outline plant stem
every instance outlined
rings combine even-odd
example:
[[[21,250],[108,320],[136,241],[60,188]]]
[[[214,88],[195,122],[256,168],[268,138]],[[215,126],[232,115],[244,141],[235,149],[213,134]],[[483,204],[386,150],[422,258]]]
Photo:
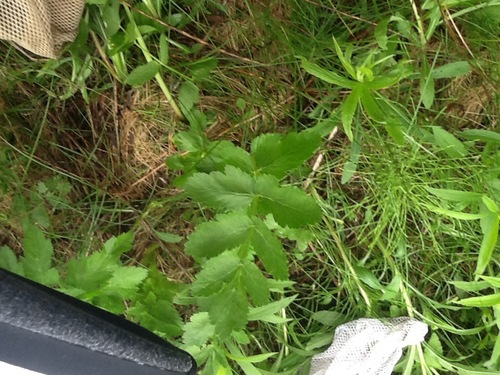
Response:
[[[162,76],[160,72],[159,72],[154,76],[160,88],[164,94],[167,100],[171,106],[177,118],[181,119],[185,118],[184,117],[181,110],[175,101]],[[136,36],[136,39],[143,54],[145,58],[148,63],[154,60],[154,59],[149,50],[133,18],[133,16],[130,10],[127,6],[123,6],[132,25],[133,25]]]

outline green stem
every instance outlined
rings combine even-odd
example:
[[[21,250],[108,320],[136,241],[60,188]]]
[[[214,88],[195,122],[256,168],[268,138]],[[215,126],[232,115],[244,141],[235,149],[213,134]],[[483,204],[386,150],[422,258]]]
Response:
[[[342,257],[357,285],[361,295],[368,307],[369,313],[371,310],[371,302],[367,293],[364,289],[360,280],[347,254],[341,241],[333,227],[330,221],[326,218],[324,218],[324,222],[328,228],[331,236],[336,244],[339,251]]]
[[[181,110],[175,101],[162,76],[159,72],[154,76],[160,88],[164,94],[167,100],[171,106],[175,114],[179,119],[183,119],[184,117]],[[123,6],[132,25],[133,25],[136,36],[136,39],[143,54],[145,58],[148,63],[154,60],[154,59],[149,50],[133,18],[133,16],[130,10],[127,6]]]

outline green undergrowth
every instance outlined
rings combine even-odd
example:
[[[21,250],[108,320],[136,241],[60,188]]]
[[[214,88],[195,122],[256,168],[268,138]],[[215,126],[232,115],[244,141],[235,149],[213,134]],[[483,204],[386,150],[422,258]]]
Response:
[[[401,374],[497,374],[500,369],[500,317],[498,237],[500,210],[500,137],[497,129],[499,68],[498,53],[499,1],[383,2],[278,1],[260,2],[88,0],[77,39],[65,49],[60,60],[30,61],[12,46],[0,45],[0,152],[0,266],[137,322],[193,354],[203,374],[307,374],[311,357],[330,345],[336,326],[360,317],[414,316],[430,326],[424,343],[407,349],[394,371]]]

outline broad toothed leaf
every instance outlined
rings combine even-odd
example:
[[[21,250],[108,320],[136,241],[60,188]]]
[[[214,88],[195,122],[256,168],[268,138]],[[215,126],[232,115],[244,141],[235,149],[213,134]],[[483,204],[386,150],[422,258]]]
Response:
[[[208,296],[217,293],[222,287],[226,283],[232,280],[241,265],[241,260],[235,252],[226,252],[208,260],[203,266],[203,269],[196,275],[196,280],[192,285],[193,293],[198,296]]]
[[[224,172],[213,172],[209,174],[203,173],[196,173],[188,179],[186,186],[186,192],[191,198],[208,206],[214,208],[229,210],[241,210],[246,208],[252,203],[253,197],[253,188],[254,182],[251,176],[236,167],[228,166]]]
[[[22,262],[25,276],[33,280],[46,285],[53,285],[57,284],[59,277],[57,270],[52,267],[53,246],[50,240],[45,237],[42,231],[32,224],[27,224],[24,229],[25,233],[24,234],[23,246],[24,250],[24,258]]]
[[[226,339],[234,331],[240,330],[246,327],[248,311],[248,303],[246,294],[243,288],[239,285],[232,283],[226,285],[216,294],[206,297],[200,298],[199,301],[200,308],[204,311],[208,311],[211,323],[215,325],[215,331],[221,339]]]
[[[251,297],[255,305],[259,306],[265,304],[269,302],[270,295],[269,286],[267,280],[261,271],[253,262],[248,261],[244,263],[242,271],[242,281],[248,293]]]
[[[303,133],[290,133],[284,136],[279,134],[266,134],[255,138],[251,145],[252,153],[257,169],[261,172],[271,174],[279,178],[284,177],[289,171],[298,167],[313,155],[313,154],[320,144],[321,140],[319,134],[302,132]]]
[[[266,215],[270,213],[274,216],[275,220],[282,226],[298,227],[304,225],[317,223],[321,218],[321,209],[312,197],[308,196],[305,192],[295,187],[281,187],[273,176],[266,175],[258,177],[256,182],[255,191],[259,196],[257,208],[260,213]]]
[[[271,273],[276,279],[288,279],[288,270],[287,259],[281,243],[260,219],[255,218],[253,219],[254,225],[254,232],[252,236],[252,241],[253,249],[262,260],[267,271]]]
[[[253,224],[250,218],[245,214],[231,213],[233,214],[218,215],[215,220],[198,225],[193,233],[188,236],[188,240],[185,246],[186,253],[192,256],[196,259],[211,258],[221,253],[226,250],[230,250],[240,246],[248,242],[249,238],[249,232]]]

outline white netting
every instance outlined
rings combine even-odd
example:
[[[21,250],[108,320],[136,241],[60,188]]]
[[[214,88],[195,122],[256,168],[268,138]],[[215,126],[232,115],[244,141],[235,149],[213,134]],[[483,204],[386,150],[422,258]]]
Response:
[[[359,319],[336,327],[333,344],[325,351],[313,357],[311,365],[310,375],[390,375],[395,365],[401,356],[403,347],[420,343],[428,331],[427,325],[413,318],[403,317],[383,321],[372,319]]]
[[[73,40],[76,35],[84,4],[84,0],[0,0],[0,39],[8,40],[38,55],[54,59],[63,44]]]

